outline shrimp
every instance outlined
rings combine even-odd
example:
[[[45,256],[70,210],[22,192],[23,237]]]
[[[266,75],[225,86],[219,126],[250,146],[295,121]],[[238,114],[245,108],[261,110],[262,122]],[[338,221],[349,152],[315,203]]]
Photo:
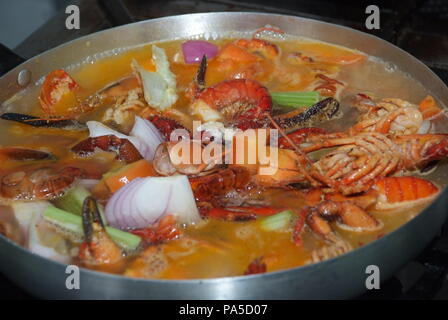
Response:
[[[319,139],[319,143],[306,147],[303,151],[308,152],[325,148],[337,147],[316,162],[312,164],[313,169],[311,175],[316,179],[335,190],[347,194],[351,194],[366,191],[379,179],[403,171],[413,170],[423,167],[432,161],[445,159],[448,154],[448,134],[402,135],[391,137],[375,132],[368,132],[355,135],[324,139],[325,135]]]
[[[350,133],[365,132],[369,132],[373,131],[385,134],[416,134],[422,125],[424,119],[422,114],[417,106],[404,100],[393,98],[386,98],[375,104],[367,104],[359,102],[361,110],[368,110],[362,114],[358,123],[348,130]]]

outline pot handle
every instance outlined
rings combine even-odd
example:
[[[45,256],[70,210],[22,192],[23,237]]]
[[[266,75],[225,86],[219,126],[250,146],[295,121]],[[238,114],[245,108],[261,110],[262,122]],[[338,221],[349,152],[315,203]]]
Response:
[[[0,44],[0,76],[4,75],[7,72],[25,61],[26,60],[16,54],[8,48],[1,43]]]

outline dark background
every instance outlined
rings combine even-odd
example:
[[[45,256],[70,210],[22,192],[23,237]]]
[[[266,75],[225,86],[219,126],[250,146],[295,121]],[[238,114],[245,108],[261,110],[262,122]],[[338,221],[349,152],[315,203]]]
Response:
[[[1,0],[0,5],[0,42],[23,57],[28,58],[55,46],[80,36],[117,25],[163,16],[199,12],[222,11],[252,11],[291,14],[349,26],[376,35],[396,44],[431,66],[448,68],[448,0],[361,1],[347,0],[332,1],[328,0],[215,0],[211,1],[195,0],[165,0],[161,1],[141,0]],[[64,26],[66,17],[64,10],[68,4],[78,4],[81,10],[81,30],[66,30]],[[366,18],[365,9],[370,4],[376,4],[381,10],[381,29],[372,31],[366,30],[364,23]]]

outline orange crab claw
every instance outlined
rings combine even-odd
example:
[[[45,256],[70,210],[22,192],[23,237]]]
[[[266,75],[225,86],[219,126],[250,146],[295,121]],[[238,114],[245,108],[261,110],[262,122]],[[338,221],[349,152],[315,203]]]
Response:
[[[313,233],[327,240],[331,241],[332,237],[334,233],[330,222],[335,221],[339,222],[339,227],[351,231],[356,232],[377,230],[382,227],[381,223],[362,208],[350,201],[341,201],[341,202],[325,200],[314,206],[303,209],[299,216],[293,231],[293,239],[296,244],[301,244],[302,241],[301,236],[305,223],[310,228]]]

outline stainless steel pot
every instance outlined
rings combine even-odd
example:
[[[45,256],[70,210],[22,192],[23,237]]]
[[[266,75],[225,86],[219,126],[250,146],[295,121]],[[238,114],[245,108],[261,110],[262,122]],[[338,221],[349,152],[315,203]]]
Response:
[[[40,257],[13,243],[4,237],[0,237],[0,270],[10,279],[34,295],[44,298],[95,299],[99,298],[126,299],[279,299],[316,298],[352,298],[366,290],[366,266],[375,265],[380,268],[381,279],[385,280],[416,255],[426,246],[439,230],[447,215],[448,193],[447,189],[422,213],[400,228],[376,241],[337,258],[315,264],[288,270],[250,276],[200,280],[182,280],[178,281],[134,279],[82,269],[80,275],[80,290],[70,290],[66,289],[66,266]],[[25,69],[30,71],[34,82],[54,69],[64,67],[89,58],[100,52],[155,41],[182,38],[205,33],[222,33],[230,31],[251,31],[268,24],[278,27],[290,34],[308,37],[357,49],[395,64],[399,69],[404,70],[421,83],[439,99],[448,103],[448,87],[427,67],[409,54],[381,39],[344,27],[303,18],[281,15],[253,13],[204,13],[169,17],[136,23],[107,30],[84,37],[55,48],[31,59],[15,68],[0,79],[0,102],[5,100],[22,89],[17,84],[18,73]]]

